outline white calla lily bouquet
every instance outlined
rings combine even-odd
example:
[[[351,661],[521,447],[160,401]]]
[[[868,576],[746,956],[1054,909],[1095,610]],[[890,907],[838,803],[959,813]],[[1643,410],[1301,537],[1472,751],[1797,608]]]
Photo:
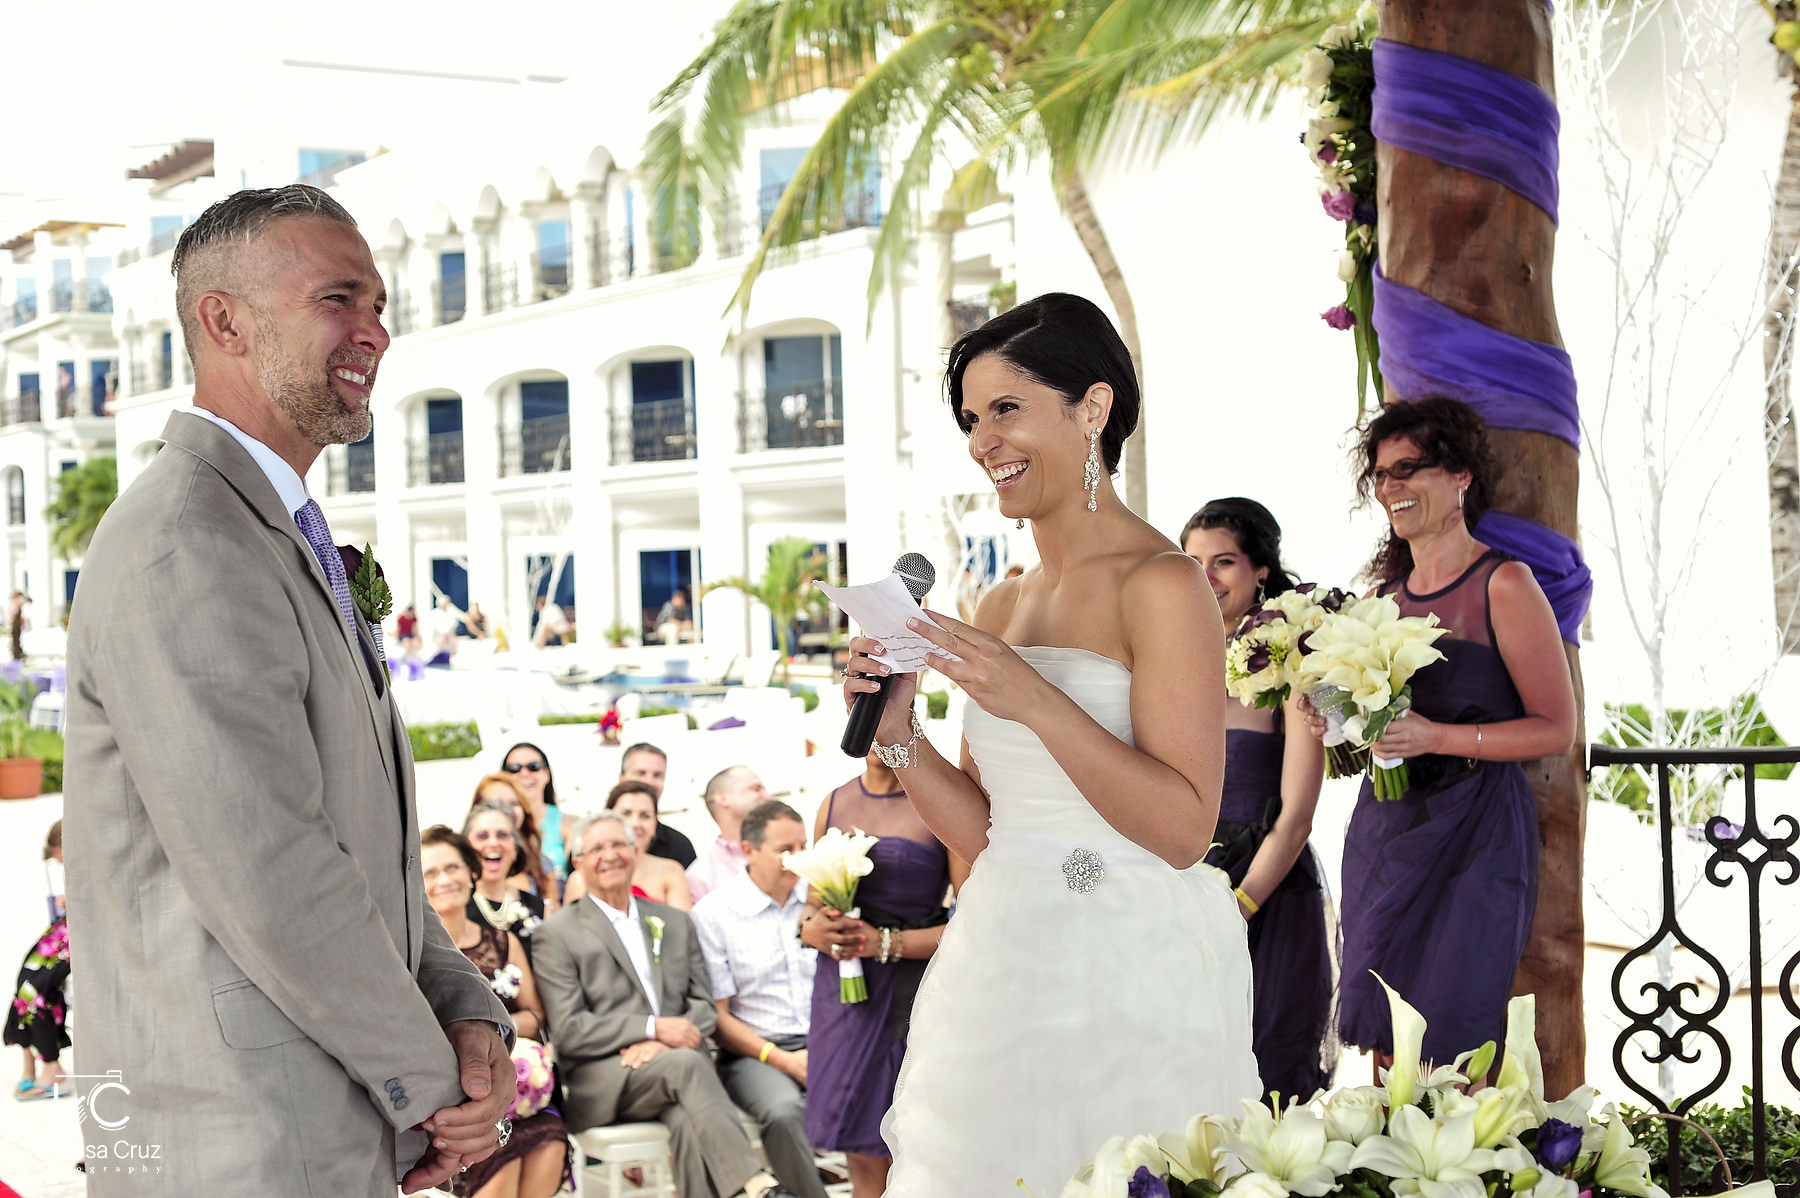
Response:
[[[1389,987],[1395,1065],[1381,1074],[1383,1085],[1323,1091],[1284,1110],[1245,1100],[1242,1119],[1197,1114],[1182,1133],[1112,1138],[1064,1187],[1062,1198],[1327,1198],[1484,1198],[1501,1193],[1516,1198],[1668,1198],[1649,1178],[1648,1153],[1636,1146],[1622,1116],[1609,1104],[1594,1117],[1595,1092],[1585,1085],[1558,1103],[1546,1102],[1536,1040],[1534,996],[1514,997],[1509,1005],[1505,1052],[1495,1084],[1469,1095],[1459,1088],[1487,1073],[1496,1055],[1492,1040],[1441,1068],[1420,1060],[1426,1021]]]
[[[1325,614],[1318,629],[1307,636],[1307,650],[1296,672],[1309,683],[1308,694],[1315,708],[1336,724],[1326,741],[1329,746],[1333,734],[1358,747],[1372,746],[1392,721],[1404,715],[1411,707],[1410,680],[1417,671],[1445,658],[1433,643],[1450,632],[1433,615],[1403,616],[1396,601],[1386,596],[1372,596],[1345,603],[1339,611]],[[1405,760],[1370,757],[1375,798],[1386,801],[1403,797],[1411,783]]]
[[[1279,709],[1295,689],[1309,696],[1321,684],[1302,667],[1314,637],[1327,617],[1361,601],[1340,589],[1300,584],[1296,589],[1271,597],[1244,618],[1227,643],[1226,672],[1228,693],[1250,708]],[[1334,724],[1326,739],[1328,773],[1332,777],[1350,777],[1364,772],[1367,755],[1340,735],[1342,717],[1326,716]]]
[[[808,849],[783,854],[783,867],[804,878],[824,906],[841,911],[850,918],[858,918],[855,895],[858,885],[874,868],[868,854],[880,838],[857,831],[848,835],[838,828],[831,828]],[[866,1002],[867,986],[861,959],[853,957],[838,962],[841,1003]]]

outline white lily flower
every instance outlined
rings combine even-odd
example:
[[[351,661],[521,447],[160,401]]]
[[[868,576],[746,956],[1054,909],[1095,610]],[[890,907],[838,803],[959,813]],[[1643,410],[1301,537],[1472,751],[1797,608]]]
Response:
[[[1387,1087],[1390,1112],[1395,1112],[1413,1103],[1416,1092],[1426,1023],[1422,1016],[1377,974],[1372,974],[1388,994],[1392,1029],[1393,1066],[1388,1070]]]
[[[1644,1149],[1636,1147],[1624,1120],[1614,1105],[1609,1103],[1603,1111],[1607,1116],[1605,1139],[1594,1167],[1594,1181],[1598,1185],[1640,1198],[1668,1198],[1666,1192],[1649,1181],[1649,1155]]]
[[[1399,1107],[1391,1116],[1387,1134],[1366,1140],[1355,1149],[1350,1163],[1353,1168],[1369,1167],[1393,1179],[1393,1193],[1398,1196],[1422,1195],[1426,1198],[1486,1198],[1486,1185],[1481,1174],[1495,1167],[1495,1151],[1474,1146],[1474,1118],[1471,1113],[1446,1120],[1435,1119],[1413,1106]]]
[[[1222,1187],[1226,1174],[1226,1166],[1223,1159],[1230,1134],[1230,1125],[1224,1118],[1214,1115],[1196,1115],[1190,1120],[1184,1133],[1166,1132],[1156,1138],[1168,1161],[1170,1174],[1183,1183],[1205,1180]]]
[[[1146,1134],[1129,1138],[1115,1136],[1103,1143],[1093,1160],[1082,1166],[1062,1190],[1062,1198],[1124,1198],[1131,1178],[1140,1166],[1146,1166],[1161,1177],[1164,1169],[1164,1154],[1157,1140]]]
[[[1337,1178],[1349,1170],[1352,1145],[1328,1137],[1325,1122],[1308,1108],[1295,1106],[1278,1115],[1260,1103],[1244,1100],[1245,1115],[1230,1143],[1230,1150],[1251,1173],[1265,1175],[1291,1192],[1310,1198],[1320,1198],[1337,1188]]]
[[[869,874],[874,866],[868,852],[880,839],[858,831],[848,835],[838,828],[831,828],[808,849],[783,854],[783,867],[804,878],[825,904],[846,910],[853,905],[854,892],[861,879]]]

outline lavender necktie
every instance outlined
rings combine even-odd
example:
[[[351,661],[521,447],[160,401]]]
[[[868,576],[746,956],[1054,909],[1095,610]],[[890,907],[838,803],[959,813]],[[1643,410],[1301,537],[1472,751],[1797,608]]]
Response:
[[[356,625],[346,574],[341,557],[331,537],[329,526],[321,509],[314,499],[310,499],[293,515],[296,524],[312,548],[330,583],[339,608],[349,629],[354,633]]]

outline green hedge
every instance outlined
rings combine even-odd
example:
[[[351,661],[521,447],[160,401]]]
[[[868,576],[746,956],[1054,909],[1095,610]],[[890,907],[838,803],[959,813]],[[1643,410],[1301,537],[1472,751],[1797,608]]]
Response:
[[[935,691],[924,691],[928,706],[928,719],[941,720],[947,718],[949,699],[948,691]]]
[[[578,714],[550,714],[540,715],[537,720],[538,725],[543,726],[576,725],[581,724],[598,724],[603,716],[599,713],[580,713]]]
[[[1650,1155],[1650,1180],[1674,1194],[1709,1194],[1722,1187],[1722,1180],[1714,1176],[1719,1161],[1710,1144],[1694,1129],[1679,1124],[1683,1155],[1681,1176],[1672,1184],[1663,1163],[1670,1123],[1663,1119],[1649,1119],[1631,1126],[1633,1138]],[[1752,1165],[1753,1113],[1747,1086],[1742,1105],[1728,1110],[1716,1104],[1701,1105],[1687,1112],[1687,1117],[1704,1126],[1716,1138],[1727,1159],[1735,1184],[1750,1176]],[[1800,1111],[1771,1105],[1765,1107],[1767,1134],[1767,1160],[1771,1169],[1771,1179],[1779,1184],[1796,1181],[1800,1158]],[[1629,1106],[1621,1107],[1627,1119],[1644,1115],[1645,1111]]]
[[[467,758],[476,755],[482,747],[476,725],[472,722],[455,722],[408,726],[414,761]]]

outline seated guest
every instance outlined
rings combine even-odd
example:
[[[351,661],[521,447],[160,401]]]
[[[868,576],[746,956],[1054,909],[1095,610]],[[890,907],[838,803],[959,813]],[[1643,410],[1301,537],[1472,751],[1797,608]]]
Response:
[[[553,911],[558,905],[552,892],[558,888],[544,885],[545,880],[557,877],[556,868],[550,854],[544,849],[542,829],[533,813],[526,789],[513,774],[501,772],[484,776],[478,781],[470,806],[471,811],[481,802],[496,802],[504,804],[512,813],[521,844],[530,854],[526,861],[536,861],[537,867],[513,878],[511,885],[547,899],[547,908]]]
[[[544,1040],[544,1013],[529,964],[517,936],[469,918],[467,911],[475,875],[484,868],[472,844],[444,825],[435,825],[422,834],[421,867],[426,896],[451,939],[490,982],[513,1019],[520,1039]],[[548,1109],[514,1120],[510,1138],[494,1155],[452,1178],[449,1192],[479,1198],[550,1198],[573,1180],[567,1127],[555,1110]]]
[[[655,797],[659,803],[666,785],[667,759],[661,748],[641,741],[626,748],[621,757],[620,781],[640,781],[653,787]],[[697,854],[692,843],[683,833],[658,821],[653,838],[649,841],[645,851],[649,854],[673,860],[685,870],[694,863]]]
[[[748,869],[722,882],[695,908],[694,919],[718,1012],[717,1038],[722,1050],[718,1070],[733,1101],[757,1121],[767,1159],[784,1186],[808,1198],[825,1198],[806,1128],[807,1039],[817,954],[800,943],[796,933],[806,902],[806,884],[783,867],[783,853],[804,850],[807,840],[803,820],[792,808],[776,800],[766,800],[743,818],[742,833]]]
[[[708,781],[703,799],[721,833],[687,871],[691,895],[696,904],[709,891],[727,879],[742,873],[748,861],[742,847],[741,827],[744,817],[756,806],[769,798],[766,786],[755,773],[745,766],[733,766],[721,771]]]
[[[633,878],[634,894],[685,910],[691,910],[693,905],[685,872],[675,861],[646,852],[639,854]],[[606,809],[617,811],[631,828],[638,843],[651,844],[658,825],[656,791],[644,782],[622,781],[607,796]]]
[[[508,805],[485,799],[477,802],[466,817],[461,834],[477,853],[478,872],[468,906],[469,918],[493,928],[508,932],[527,941],[545,915],[544,901],[537,895],[515,887],[514,878],[523,875],[531,855],[521,844],[523,839]]]
[[[524,796],[527,811],[531,814],[541,837],[542,849],[549,859],[551,876],[562,879],[568,871],[564,836],[565,820],[557,801],[553,776],[546,754],[533,743],[519,742],[509,748],[502,760],[501,771],[513,779]],[[552,910],[558,904],[552,900],[549,904]],[[555,899],[560,896],[546,895],[547,899]]]
[[[562,1070],[570,1125],[582,1129],[621,1121],[660,1120],[670,1129],[678,1191],[685,1198],[792,1198],[758,1162],[703,1043],[718,1023],[697,938],[689,915],[666,905],[635,899],[629,891],[637,854],[631,829],[616,812],[603,812],[578,823],[573,840],[587,895],[548,918],[536,935],[535,966]]]

